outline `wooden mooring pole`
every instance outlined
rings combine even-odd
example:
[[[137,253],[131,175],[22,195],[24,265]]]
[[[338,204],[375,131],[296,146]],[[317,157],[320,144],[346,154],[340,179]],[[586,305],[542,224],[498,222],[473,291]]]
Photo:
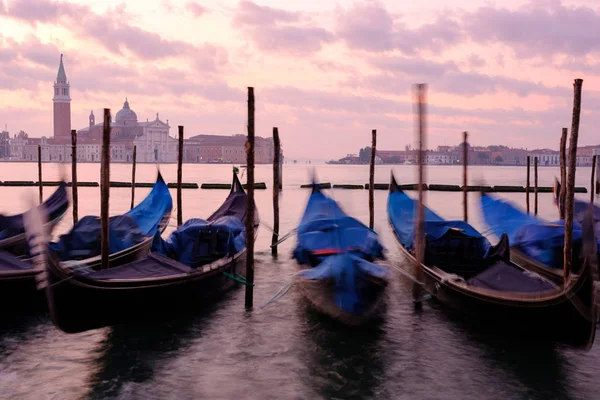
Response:
[[[254,95],[254,91],[253,87],[248,87],[248,124],[247,129],[248,133],[246,150],[247,152],[247,193],[246,216],[246,281],[245,304],[246,309],[251,309],[253,305],[254,266],[254,172],[254,155],[255,125],[254,116],[255,112]]]
[[[591,180],[590,193],[590,203],[592,203],[593,205],[594,199],[594,192],[595,176],[597,160],[597,155],[593,155],[592,162]]]
[[[178,139],[179,143],[178,150],[178,156],[177,179],[177,224],[179,228],[183,224],[182,203],[182,172],[183,152],[184,126],[178,126]]]
[[[101,263],[102,269],[108,269],[109,265],[110,244],[109,233],[109,202],[110,180],[110,129],[111,120],[110,109],[104,108],[103,137],[101,155],[101,183],[100,181],[101,191]]]
[[[75,225],[78,221],[78,199],[77,176],[77,137],[76,130],[71,130],[72,152],[71,159],[72,157],[72,192],[73,222]]]
[[[538,156],[534,157],[534,215],[537,216],[538,214]]]
[[[39,198],[40,205],[43,201],[43,192],[42,171],[42,152],[41,145],[38,145],[38,168]]]
[[[572,252],[573,221],[574,193],[576,166],[576,157],[581,106],[582,79],[575,79],[574,84],[574,99],[572,119],[571,133],[569,145],[569,152],[567,178],[566,196],[564,248],[564,271],[563,282],[566,287],[571,270]]]
[[[595,190],[596,196],[599,196],[600,194],[600,158],[597,158],[596,167],[597,172],[596,175],[596,185]]]
[[[376,137],[377,133],[376,130],[372,130],[372,141],[370,163],[369,186],[369,228],[372,229],[374,228],[374,183],[375,167],[376,145]]]
[[[463,218],[466,223],[468,220],[468,181],[467,177],[468,169],[468,151],[467,146],[468,134],[465,130],[463,133],[463,186],[462,190],[463,192]]]
[[[271,249],[272,255],[276,256],[278,252],[277,245],[279,238],[279,203],[280,181],[281,168],[280,151],[280,141],[277,127],[273,127],[274,154],[273,165],[273,205],[274,219],[273,226],[272,245]]]
[[[418,118],[418,143],[419,147],[418,154],[418,196],[417,215],[415,235],[416,245],[415,254],[414,275],[417,279],[413,284],[413,288],[412,292],[414,305],[417,309],[421,308],[421,295],[422,291],[421,286],[418,282],[423,282],[423,277],[422,264],[424,256],[424,248],[425,244],[424,231],[424,199],[423,184],[425,179],[424,174],[424,154],[426,135],[426,92],[427,88],[426,84],[417,84],[415,87],[417,100]]]
[[[560,141],[560,155],[559,153],[560,161],[560,169],[561,179],[560,183],[561,185],[560,190],[558,194],[559,210],[559,215],[561,220],[565,220],[565,207],[566,187],[567,183],[566,170],[566,145],[568,130],[566,127],[562,129],[562,133]]]
[[[136,163],[137,151],[137,147],[138,146],[134,145],[132,159],[132,185],[131,198],[131,202],[130,209],[134,209],[135,192],[136,172]]]
[[[528,154],[527,159],[527,169],[526,176],[527,174],[526,181],[526,209],[528,215],[530,212],[530,198],[529,194],[530,190],[530,157]]]

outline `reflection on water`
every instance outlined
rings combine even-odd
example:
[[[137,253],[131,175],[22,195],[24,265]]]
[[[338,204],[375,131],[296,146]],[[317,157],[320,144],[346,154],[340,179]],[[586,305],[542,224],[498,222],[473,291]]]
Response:
[[[311,383],[324,398],[356,399],[375,398],[381,390],[380,386],[383,375],[383,366],[382,359],[384,350],[381,345],[382,339],[385,334],[384,324],[381,318],[374,320],[371,325],[361,327],[349,328],[315,311],[305,300],[299,307],[307,321],[304,327],[304,335],[311,345],[305,346],[310,353],[308,360]]]

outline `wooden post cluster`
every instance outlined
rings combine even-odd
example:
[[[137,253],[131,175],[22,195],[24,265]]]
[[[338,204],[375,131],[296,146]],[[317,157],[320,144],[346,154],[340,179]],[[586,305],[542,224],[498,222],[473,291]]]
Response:
[[[38,168],[39,198],[40,205],[43,201],[43,192],[42,171],[42,156],[41,145],[38,145]]]
[[[248,310],[253,307],[254,262],[254,169],[254,154],[255,126],[254,115],[255,111],[254,94],[254,87],[248,87],[248,124],[247,128],[248,132],[246,151],[247,151],[247,193],[246,216],[246,281],[245,306]]]
[[[566,145],[568,130],[568,128],[562,128],[562,133],[560,143],[560,170],[561,178],[560,185],[561,183],[560,192],[558,193],[559,211],[559,215],[561,220],[565,220],[565,202],[567,178],[566,175]]]
[[[372,139],[371,152],[370,163],[369,186],[369,228],[372,229],[374,228],[374,181],[375,167],[376,145],[376,137],[377,133],[376,130],[372,130]]]
[[[527,169],[526,176],[527,174],[526,181],[526,206],[527,214],[531,213],[530,212],[530,198],[529,194],[530,190],[530,156],[527,156]]]
[[[463,189],[462,187],[463,193],[463,218],[466,223],[468,220],[468,202],[467,204],[468,198],[468,181],[467,177],[468,169],[468,151],[467,146],[468,134],[465,130],[463,133]]]
[[[183,224],[182,205],[182,170],[183,152],[184,126],[178,126],[178,138],[179,142],[178,151],[178,156],[177,179],[177,224],[179,228]]]
[[[418,140],[419,144],[418,157],[419,172],[418,173],[418,200],[415,236],[416,244],[415,256],[414,275],[417,281],[413,285],[413,289],[412,294],[415,307],[420,308],[422,303],[418,300],[421,298],[421,286],[418,282],[422,282],[423,278],[422,265],[424,254],[424,225],[423,221],[424,217],[424,195],[423,191],[424,175],[424,161],[423,153],[426,146],[425,142],[426,136],[426,92],[427,88],[426,84],[417,84],[415,88],[416,90],[418,117]]]
[[[590,193],[590,203],[594,203],[594,192],[595,176],[597,160],[597,155],[593,155],[592,162],[591,180]]]
[[[538,214],[538,156],[534,157],[534,215],[537,216]]]
[[[135,192],[136,172],[136,163],[137,151],[137,147],[135,144],[133,149],[132,166],[132,183],[131,202],[130,209],[134,209]]]
[[[575,79],[574,84],[574,99],[572,119],[571,133],[569,145],[569,152],[567,178],[565,210],[565,224],[564,247],[564,269],[563,282],[566,287],[571,270],[572,252],[573,218],[574,198],[574,193],[576,166],[576,156],[581,107],[582,79]]]
[[[110,129],[111,120],[110,109],[104,108],[103,137],[101,155],[101,235],[101,263],[102,269],[107,269],[109,266],[110,243],[109,234],[109,201],[110,179]]]
[[[274,217],[272,241],[272,245],[271,249],[272,255],[277,255],[278,252],[277,245],[279,233],[279,192],[281,187],[280,178],[281,171],[280,156],[280,141],[277,127],[273,127],[274,154],[273,163],[273,205]]]
[[[77,139],[76,130],[71,130],[72,152],[72,192],[73,222],[75,225],[78,221],[78,199],[77,176]]]

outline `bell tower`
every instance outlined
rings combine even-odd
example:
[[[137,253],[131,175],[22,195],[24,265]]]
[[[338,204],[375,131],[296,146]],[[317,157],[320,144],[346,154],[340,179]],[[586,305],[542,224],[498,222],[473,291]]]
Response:
[[[63,55],[61,54],[60,62],[57,77],[54,86],[53,108],[54,114],[54,118],[53,122],[54,128],[54,139],[69,139],[71,130],[70,87],[66,75],[63,63]]]
[[[89,117],[89,128],[91,129],[95,124],[95,116],[93,112],[93,110],[91,110],[91,113]]]

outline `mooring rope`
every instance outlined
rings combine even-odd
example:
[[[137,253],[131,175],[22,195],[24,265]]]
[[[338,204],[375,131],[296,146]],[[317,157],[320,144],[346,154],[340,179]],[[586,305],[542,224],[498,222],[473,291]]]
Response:
[[[289,282],[284,286],[269,300],[263,304],[259,307],[261,309],[273,303],[283,297],[291,288],[296,281],[296,279],[302,271],[299,271],[299,272],[293,275],[291,281]]]

